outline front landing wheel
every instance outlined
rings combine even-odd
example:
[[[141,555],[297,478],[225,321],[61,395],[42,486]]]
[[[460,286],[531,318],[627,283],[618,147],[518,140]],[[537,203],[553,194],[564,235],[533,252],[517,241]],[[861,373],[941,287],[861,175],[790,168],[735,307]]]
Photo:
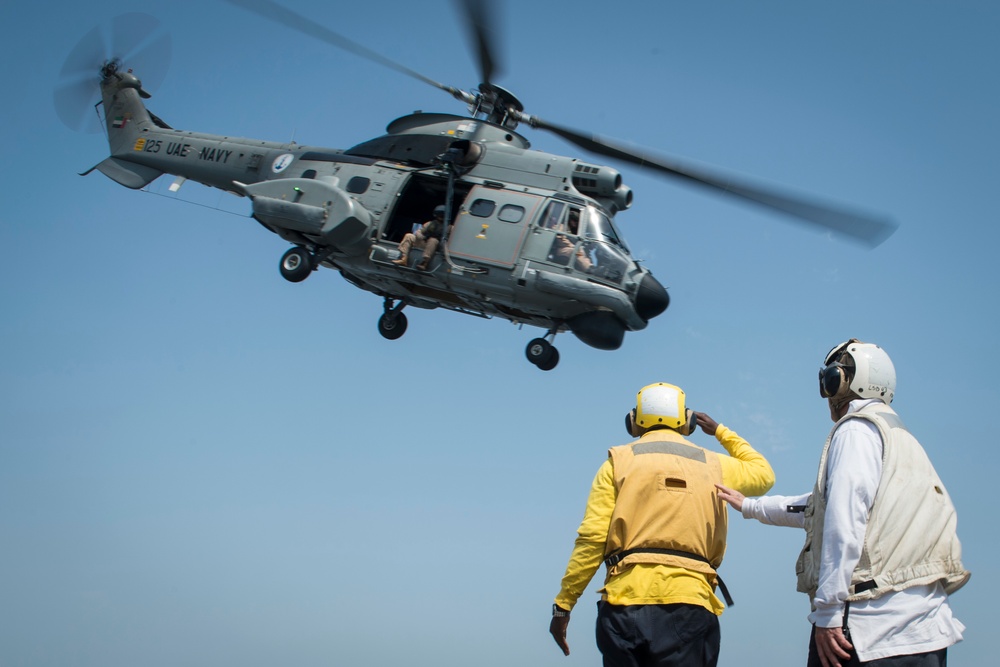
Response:
[[[407,319],[403,313],[399,312],[392,315],[384,314],[378,319],[378,332],[385,338],[391,340],[395,340],[401,337],[405,332],[407,328]]]

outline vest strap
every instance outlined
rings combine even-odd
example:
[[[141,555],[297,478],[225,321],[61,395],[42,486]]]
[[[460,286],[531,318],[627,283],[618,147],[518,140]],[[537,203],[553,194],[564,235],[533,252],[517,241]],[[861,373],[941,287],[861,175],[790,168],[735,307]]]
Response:
[[[711,565],[711,562],[706,558],[697,554],[673,549],[648,547],[650,548],[637,548],[620,551],[610,555],[605,559],[604,563],[608,568],[612,568],[624,559],[633,554],[644,553],[670,555],[679,557],[692,559]],[[713,568],[715,572],[719,589],[722,594],[727,606],[732,607],[734,603],[728,590],[721,577]]]
[[[854,593],[859,594],[866,591],[878,588],[876,581],[874,579],[859,583],[854,586]]]

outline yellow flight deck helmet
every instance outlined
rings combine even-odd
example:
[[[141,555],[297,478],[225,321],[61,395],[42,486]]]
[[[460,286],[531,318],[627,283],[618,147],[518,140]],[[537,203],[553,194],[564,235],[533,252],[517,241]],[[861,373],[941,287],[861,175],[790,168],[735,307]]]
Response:
[[[664,426],[677,430],[691,419],[690,411],[685,409],[685,393],[677,386],[661,382],[643,387],[638,393],[634,420],[636,425],[644,430],[657,426]]]

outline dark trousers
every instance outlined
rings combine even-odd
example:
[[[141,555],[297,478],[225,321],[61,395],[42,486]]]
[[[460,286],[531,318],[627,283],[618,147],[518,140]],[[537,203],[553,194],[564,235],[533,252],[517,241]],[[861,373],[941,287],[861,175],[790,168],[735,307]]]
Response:
[[[655,605],[613,605],[602,601],[598,603],[598,612],[596,632],[598,649],[602,652],[604,667],[717,667],[721,637],[719,622],[716,615],[700,606],[685,604]]]
[[[850,652],[851,658],[847,661],[841,663],[842,667],[857,667],[861,666],[878,667],[947,667],[947,648],[928,653],[894,656],[860,663],[853,648]],[[813,627],[810,639],[807,667],[821,667],[821,662],[817,651],[815,637],[815,627]]]

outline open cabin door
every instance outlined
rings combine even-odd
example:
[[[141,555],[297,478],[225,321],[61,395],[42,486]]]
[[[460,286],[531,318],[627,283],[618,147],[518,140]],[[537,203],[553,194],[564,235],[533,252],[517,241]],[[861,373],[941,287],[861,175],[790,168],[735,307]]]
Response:
[[[454,226],[449,235],[448,248],[452,256],[471,261],[508,268],[514,266],[530,225],[544,199],[537,195],[520,193],[478,185],[470,191],[456,217]]]

